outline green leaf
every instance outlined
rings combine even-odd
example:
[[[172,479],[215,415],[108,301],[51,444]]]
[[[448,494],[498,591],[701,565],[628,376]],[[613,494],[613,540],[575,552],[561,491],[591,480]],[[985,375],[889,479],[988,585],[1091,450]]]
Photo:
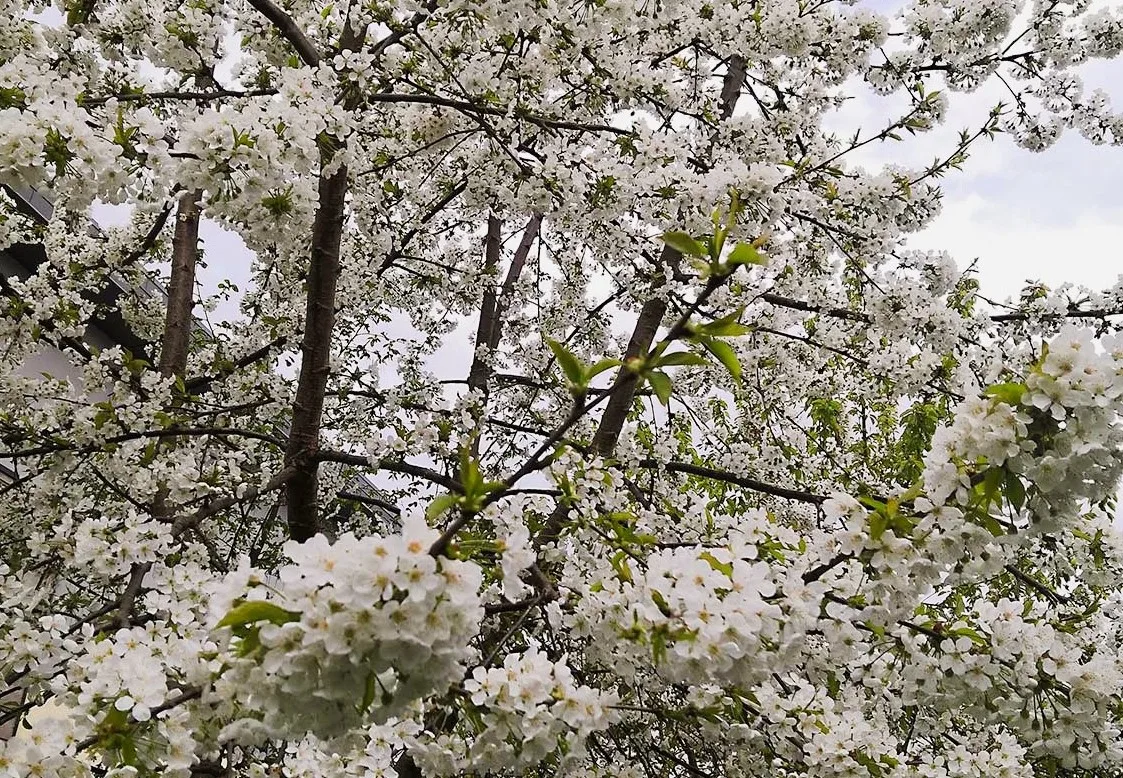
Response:
[[[1004,529],[999,521],[988,513],[984,513],[979,517],[982,526],[990,532],[993,537],[1000,537],[1006,534]]]
[[[665,244],[683,254],[702,257],[707,255],[707,247],[687,233],[679,231],[670,231],[663,234],[662,239]]]
[[[953,630],[949,633],[956,637],[968,637],[975,645],[986,645],[988,642],[987,638],[977,631],[969,627]]]
[[[460,451],[459,478],[466,494],[471,494],[475,492],[475,488],[482,479],[480,475],[477,462],[472,458],[470,450],[468,446],[463,446]]]
[[[457,504],[461,498],[458,494],[446,493],[435,498],[426,509],[426,519],[430,521],[435,519]]]
[[[139,759],[135,741],[132,737],[126,736],[120,740],[119,749],[120,762],[125,766],[140,767],[141,763]]]
[[[881,511],[887,511],[888,507],[886,503],[873,497],[866,495],[859,495],[857,499],[862,504],[874,510]]]
[[[987,396],[1014,407],[1018,406],[1027,388],[1024,383],[1017,383],[1009,382],[996,384],[986,388],[984,394]]]
[[[627,553],[621,549],[610,559],[610,563],[620,580],[631,584],[633,577],[627,559]]]
[[[572,389],[576,391],[583,391],[587,385],[587,380],[584,368],[580,360],[557,341],[547,338],[546,342],[556,359]]]
[[[730,226],[735,223],[743,210],[743,204],[741,200],[739,192],[735,189],[731,188],[730,193],[729,222]]]
[[[768,264],[768,259],[761,254],[757,248],[748,243],[738,243],[734,248],[727,259],[729,266],[752,265],[764,266]]]
[[[866,768],[871,778],[881,778],[884,774],[882,766],[863,751],[859,750],[852,753],[854,758],[860,765]]]
[[[896,513],[891,518],[889,522],[889,526],[899,538],[905,538],[911,537],[912,533],[916,526],[915,520],[907,515],[900,513]]]
[[[1026,489],[1020,478],[1015,474],[1011,472],[1007,472],[1005,479],[1005,491],[1008,502],[1016,511],[1021,511],[1024,506],[1026,498]]]
[[[709,552],[707,551],[700,554],[698,558],[707,562],[715,570],[722,573],[728,577],[732,578],[733,570],[733,565],[730,563],[725,563],[721,562]]]
[[[586,374],[586,378],[590,380],[605,371],[613,368],[618,367],[622,364],[621,360],[615,359],[608,359],[607,358],[599,361],[590,368]]]
[[[836,674],[832,671],[828,671],[826,678],[826,684],[829,696],[833,699],[837,699],[839,692],[841,689],[841,684]]]
[[[129,727],[129,714],[114,707],[110,707],[103,718],[98,725],[98,730],[100,735],[118,734],[122,732],[127,732]]]
[[[279,625],[300,620],[301,615],[299,612],[287,611],[274,603],[263,601],[246,601],[236,606],[221,619],[217,625],[219,627],[238,627],[264,621]]]
[[[1005,471],[1001,468],[989,468],[984,474],[981,486],[984,506],[1000,502],[1001,488],[1005,478]]]
[[[652,390],[660,401],[664,406],[668,405],[672,392],[672,382],[669,376],[665,373],[658,371],[654,371],[647,375],[647,379],[651,386]]]
[[[752,328],[740,323],[739,318],[743,314],[744,308],[739,309],[725,316],[695,328],[697,332],[712,336],[740,336],[752,333]]]
[[[733,378],[736,383],[740,384],[742,371],[740,363],[732,347],[722,341],[711,339],[703,340],[702,344],[727,370]]]
[[[660,592],[656,590],[651,590],[651,594],[652,600],[656,605],[664,616],[669,617],[674,615],[672,610],[666,600]]]
[[[889,524],[889,517],[884,513],[880,512],[876,512],[870,515],[869,524],[869,532],[872,540],[877,541],[882,537]]]
[[[236,650],[236,655],[244,658],[252,655],[261,647],[260,638],[260,631],[258,627],[244,627],[235,628],[235,632],[240,632],[239,639]]]
[[[659,664],[666,660],[667,654],[667,649],[668,637],[664,628],[660,629],[658,628],[651,634],[652,659],[655,664]]]
[[[379,684],[377,679],[377,675],[373,670],[369,670],[365,680],[363,697],[359,709],[359,713],[365,713],[374,702]]]
[[[665,355],[656,362],[656,366],[663,367],[674,366],[697,365],[705,365],[707,361],[696,353],[685,351]]]

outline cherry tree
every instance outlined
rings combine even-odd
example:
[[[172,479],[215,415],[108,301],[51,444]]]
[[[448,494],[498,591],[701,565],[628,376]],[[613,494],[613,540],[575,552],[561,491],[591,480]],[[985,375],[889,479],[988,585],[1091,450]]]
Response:
[[[0,246],[40,257],[31,275],[7,278],[0,315],[0,458],[11,475],[0,486],[0,723],[43,716],[0,747],[0,777],[121,778],[521,775],[608,776],[1116,776],[1123,770],[1123,542],[1112,521],[1123,458],[1123,341],[1117,333],[1123,285],[1101,292],[1033,286],[1009,303],[991,302],[949,256],[905,247],[940,211],[939,181],[996,134],[1041,151],[1068,129],[1095,143],[1123,143],[1123,118],[1079,80],[1079,65],[1123,50],[1123,14],[1105,5],[1069,0],[914,0],[893,13],[831,0],[430,0],[310,2],[303,0],[8,0],[0,27]],[[1009,93],[925,168],[862,166],[855,157],[866,147],[907,143],[942,125],[950,99],[997,82]],[[859,90],[882,95],[885,121],[843,136],[832,117]],[[87,326],[118,316],[142,348],[88,343]],[[241,238],[248,251],[231,256],[199,241],[203,219]],[[92,228],[97,203],[128,206],[125,227]],[[36,218],[15,194],[35,190],[54,202],[50,218]],[[30,370],[45,349],[63,355],[67,371]],[[156,275],[167,296],[137,294]]]

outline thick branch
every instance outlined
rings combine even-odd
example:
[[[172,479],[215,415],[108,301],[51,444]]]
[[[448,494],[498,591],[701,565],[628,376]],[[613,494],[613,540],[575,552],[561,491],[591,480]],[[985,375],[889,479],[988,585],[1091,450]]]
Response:
[[[719,99],[719,107],[722,120],[726,120],[732,116],[746,79],[747,69],[747,63],[741,55],[733,55],[729,59]]]
[[[613,385],[613,391],[593,437],[592,448],[598,455],[609,457],[615,448],[634,398],[639,379],[638,373],[627,368],[628,360],[646,355],[666,313],[667,303],[663,297],[651,297],[642,307],[623,357],[624,365],[618,370]],[[661,267],[681,259],[681,254],[668,246],[663,251],[660,258]]]
[[[261,495],[278,489],[287,484],[295,474],[295,469],[283,469],[262,487],[250,487],[240,492],[240,496],[229,495],[214,500],[193,513],[177,517],[172,524],[172,536],[177,537],[199,525],[202,521],[223,511],[237,504],[253,499]]]
[[[592,448],[602,456],[610,456],[616,447],[623,425],[633,401],[638,383],[638,375],[627,367],[627,360],[647,354],[666,313],[667,303],[662,297],[656,296],[646,301],[641,310],[624,355],[624,364],[617,373],[613,386],[615,390],[604,412],[593,439]],[[746,63],[741,56],[732,56],[729,61],[726,73],[723,79],[719,100],[721,120],[731,117],[746,77]],[[660,269],[668,266],[675,267],[681,262],[682,254],[666,245],[660,255],[657,265]]]
[[[160,233],[165,226],[172,209],[170,204],[163,207],[147,233],[139,245],[124,258],[123,265],[130,265],[142,258],[150,251],[155,244]]]
[[[467,383],[469,389],[483,392],[486,397],[494,369],[487,356],[481,357],[481,351],[493,352],[497,349],[502,339],[505,310],[540,228],[542,215],[534,214],[528,221],[501,288],[497,291],[494,285],[489,283],[484,292],[476,335],[474,356]],[[494,217],[489,217],[488,233],[485,242],[485,274],[489,275],[495,272],[500,260],[502,222]]]
[[[314,67],[320,62],[320,53],[288,14],[282,9],[269,0],[248,0],[250,6],[267,18],[277,29],[280,34],[291,44],[305,64]]]
[[[366,456],[337,451],[320,450],[313,456],[316,461],[328,461],[358,467],[366,467],[378,471],[386,471],[415,477],[423,479],[454,492],[463,492],[463,487],[459,482],[430,468],[410,463],[403,460],[382,460],[374,463]]]
[[[126,102],[135,102],[151,100],[194,101],[206,102],[210,100],[226,98],[244,98],[270,96],[278,94],[276,89],[243,90],[210,89],[211,90],[180,91],[127,92],[97,97],[86,97],[77,99],[79,105],[89,107],[102,105],[109,101]]]
[[[364,100],[371,102],[400,103],[419,103],[446,107],[471,116],[481,115],[510,116],[544,128],[606,133],[621,135],[635,135],[634,131],[609,125],[583,123],[551,118],[532,113],[516,107],[512,113],[509,107],[483,104],[428,94],[413,94],[380,93],[365,96]]]
[[[228,427],[186,427],[174,426],[161,429],[146,429],[127,432],[106,438],[96,443],[81,445],[65,442],[12,451],[0,452],[0,458],[13,460],[46,455],[68,451],[83,454],[95,453],[102,450],[107,446],[142,439],[161,439],[191,436],[239,437],[258,440],[275,445],[283,445],[284,441],[276,436],[248,429]]]
[[[661,463],[654,460],[645,460],[640,463],[642,467],[655,468],[661,467],[670,472],[682,473],[733,484],[752,491],[785,499],[818,505],[823,503],[828,497],[804,491],[783,487],[717,469],[681,462],[673,462]]]
[[[238,370],[248,366],[270,355],[273,350],[282,348],[287,342],[287,337],[279,336],[260,348],[243,356],[222,368],[214,375],[193,377],[185,382],[185,386],[188,392],[204,391],[213,383],[220,381]]]
[[[775,306],[847,320],[870,324],[871,319],[867,314],[842,308],[830,307],[825,307],[772,293],[763,293],[760,298]]]
[[[532,215],[524,229],[522,239],[514,254],[496,303],[495,320],[495,325],[492,329],[488,341],[489,348],[493,350],[497,348],[501,340],[504,316],[516,283],[521,275],[530,251],[540,231],[542,219],[542,213],[537,213]]]
[[[467,188],[467,181],[460,181],[449,189],[442,197],[438,199],[418,221],[415,226],[409,229],[403,236],[399,244],[390,251],[379,267],[378,273],[379,277],[399,258],[405,256],[405,252],[411,242],[420,232],[422,228],[438,215]]]
[[[1060,594],[1043,582],[1035,578],[1012,564],[1005,564],[1004,569],[1025,586],[1032,589],[1040,594],[1044,596],[1055,604],[1063,604],[1068,602],[1068,598]]]
[[[1123,309],[1092,309],[1084,310],[1074,307],[1063,313],[1039,313],[1017,312],[991,315],[990,320],[1000,323],[1029,320],[1037,318],[1049,320],[1062,319],[1102,319],[1113,316],[1123,315]]]

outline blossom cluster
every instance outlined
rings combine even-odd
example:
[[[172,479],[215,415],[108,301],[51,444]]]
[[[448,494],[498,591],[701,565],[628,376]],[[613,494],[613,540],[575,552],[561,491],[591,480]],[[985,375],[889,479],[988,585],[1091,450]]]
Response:
[[[614,572],[591,584],[574,616],[566,620],[577,635],[605,643],[604,661],[625,661],[637,670],[653,662],[669,680],[686,683],[750,684],[769,674],[759,658],[780,635],[782,611],[771,599],[777,591],[774,569],[760,558],[757,546],[736,535],[726,546],[694,546],[656,551],[634,565],[622,554],[612,558]]]
[[[478,632],[483,613],[479,598],[481,570],[473,563],[431,556],[428,549],[439,533],[414,523],[398,535],[358,537],[348,533],[331,543],[321,535],[301,544],[288,542],[283,549],[290,561],[268,577],[246,566],[231,575],[210,606],[220,633],[225,633],[227,668],[215,685],[215,694],[233,704],[232,715],[240,718],[227,729],[230,738],[268,733],[300,736],[309,731],[325,737],[341,735],[368,718],[380,722],[405,713],[420,698],[443,691],[462,676],[464,664],[473,654],[468,644]]]
[[[417,737],[412,738],[411,750],[427,774],[446,776],[505,769],[517,770],[532,767],[554,752],[561,754],[560,766],[563,770],[582,761],[587,754],[586,741],[589,735],[605,728],[617,718],[611,708],[618,700],[616,693],[577,683],[564,657],[554,662],[540,649],[532,648],[526,651],[508,653],[501,667],[476,667],[463,686],[471,704],[468,716],[472,733],[469,737],[455,734],[430,741]]]
[[[1123,460],[1119,455],[1123,434],[1116,409],[1123,394],[1123,349],[1114,338],[1105,339],[1098,347],[1089,330],[1069,325],[1045,345],[1043,356],[1030,368],[1024,382],[1004,383],[988,391],[989,396],[969,399],[960,406],[953,424],[936,432],[923,476],[927,498],[935,505],[943,505],[956,493],[955,501],[965,504],[972,477],[986,467],[1003,468],[1018,477],[1024,477],[1033,488],[1029,505],[1041,520],[1071,512],[1080,501],[1098,501],[1108,496],[1123,471]]]

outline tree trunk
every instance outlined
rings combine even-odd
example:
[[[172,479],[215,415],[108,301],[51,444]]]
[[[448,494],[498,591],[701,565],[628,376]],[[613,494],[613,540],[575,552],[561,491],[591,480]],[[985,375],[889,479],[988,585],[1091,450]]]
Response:
[[[340,252],[344,219],[344,208],[348,185],[346,166],[329,176],[321,175],[319,182],[319,203],[313,224],[310,260],[307,279],[305,322],[301,347],[302,359],[293,409],[292,423],[284,460],[285,467],[294,469],[294,474],[286,487],[287,517],[290,536],[299,543],[309,539],[321,530],[317,493],[318,483],[318,465],[315,455],[319,447],[320,428],[326,388],[330,372],[331,339],[335,321],[336,290],[340,271]],[[334,154],[326,150],[321,152],[321,168],[328,167]]]

